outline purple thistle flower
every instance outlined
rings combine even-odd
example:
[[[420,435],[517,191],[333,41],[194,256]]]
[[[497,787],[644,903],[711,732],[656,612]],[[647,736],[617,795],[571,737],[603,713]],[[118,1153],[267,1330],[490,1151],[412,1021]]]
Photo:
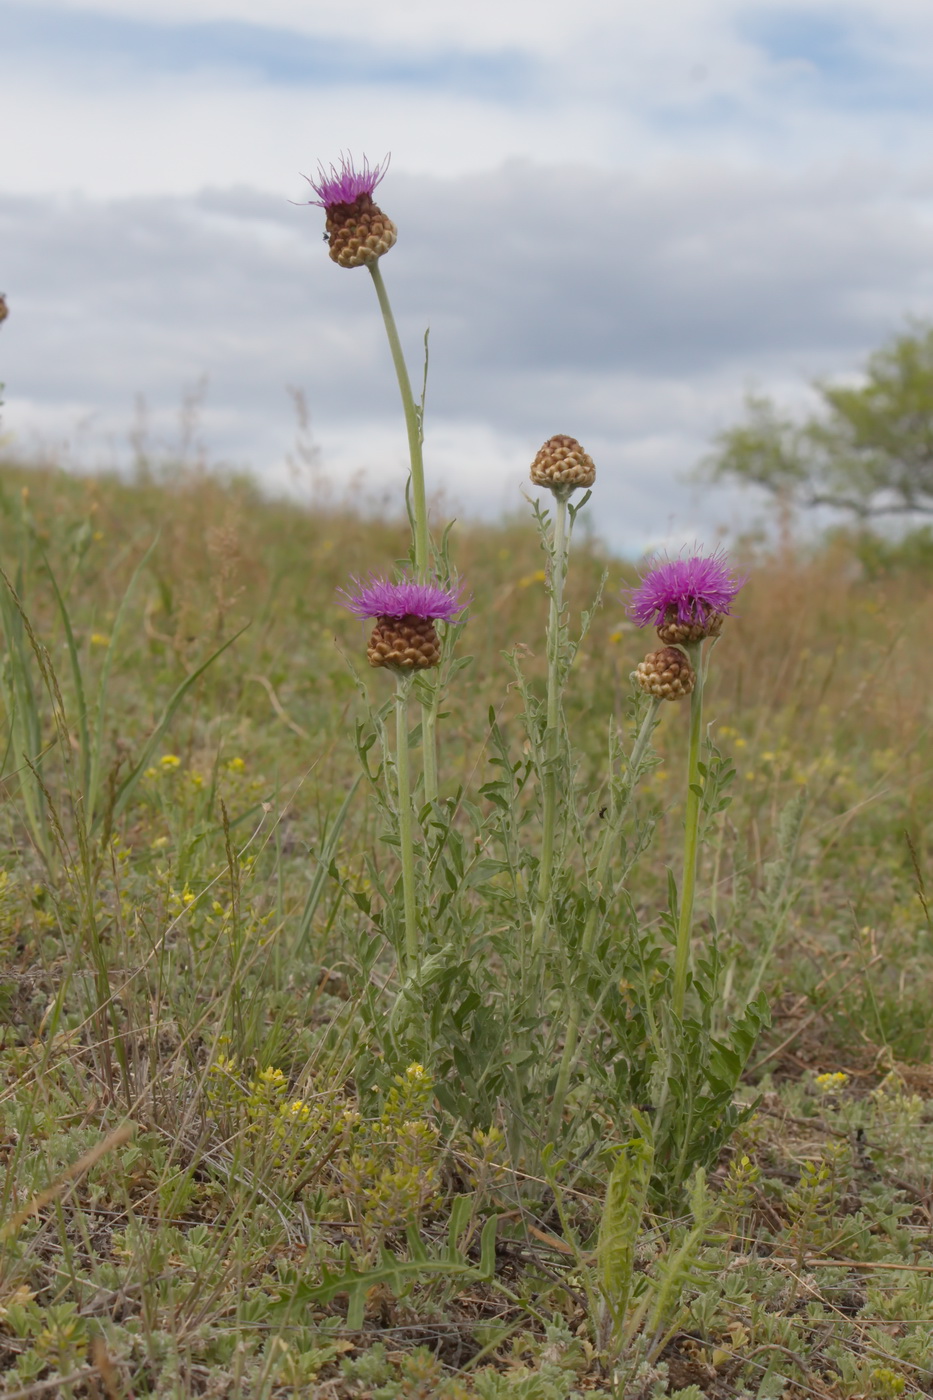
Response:
[[[383,178],[388,168],[390,156],[386,156],[383,161],[370,168],[365,156],[360,171],[354,168],[351,158],[343,155],[339,170],[332,164],[327,171],[319,164],[317,178],[306,177],[318,198],[308,203],[327,209],[340,204],[350,205],[362,194],[372,195],[374,190]]]
[[[660,627],[667,621],[675,620],[684,625],[698,624],[705,625],[712,614],[729,614],[732,601],[746,581],[746,576],[735,575],[722,549],[708,556],[699,555],[664,560],[650,568],[643,576],[638,588],[629,590],[627,612],[638,626],[654,625]]]
[[[463,584],[448,588],[436,583],[420,583],[406,577],[397,582],[372,576],[366,583],[355,577],[352,581],[355,591],[337,590],[343,596],[340,604],[362,619],[382,617],[400,618],[408,616],[450,622],[455,621],[470,601],[463,597]]]

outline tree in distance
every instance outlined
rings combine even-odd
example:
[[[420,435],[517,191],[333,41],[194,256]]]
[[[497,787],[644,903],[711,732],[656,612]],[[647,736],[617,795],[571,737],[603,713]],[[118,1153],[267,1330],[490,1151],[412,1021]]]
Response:
[[[827,506],[851,513],[862,522],[885,515],[933,514],[933,325],[923,325],[896,337],[868,358],[860,387],[837,387],[818,380],[813,384],[823,403],[815,414],[802,420],[784,416],[767,396],[749,395],[746,421],[721,433],[701,470],[710,480],[731,480],[760,485],[779,499],[806,506]]]

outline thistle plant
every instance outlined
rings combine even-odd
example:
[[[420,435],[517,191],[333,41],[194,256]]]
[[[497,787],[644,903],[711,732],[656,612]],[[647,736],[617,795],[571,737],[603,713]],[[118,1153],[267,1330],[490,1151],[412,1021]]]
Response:
[[[503,1111],[510,1159],[534,1169],[547,1142],[572,1141],[585,1148],[599,1102],[620,1122],[639,1101],[655,1103],[652,1200],[679,1203],[696,1166],[707,1166],[741,1114],[732,1105],[734,1090],[763,1015],[757,1007],[735,1023],[724,1070],[711,1034],[718,963],[715,946],[696,981],[699,1018],[685,1019],[701,798],[718,811],[720,779],[700,763],[703,688],[709,648],[740,585],[720,555],[668,561],[648,572],[629,604],[636,622],[655,622],[661,645],[637,666],[629,740],[610,722],[607,769],[595,793],[589,743],[572,744],[563,715],[563,694],[595,609],[582,612],[579,636],[570,637],[565,596],[572,528],[597,475],[593,460],[574,437],[549,437],[531,463],[531,483],[550,492],[554,506],[534,509],[547,562],[546,698],[538,698],[513,655],[530,746],[516,764],[494,708],[490,711],[489,758],[498,775],[480,787],[480,803],[461,789],[453,802],[439,804],[434,734],[442,678],[429,675],[441,665],[459,668],[440,622],[456,623],[464,608],[462,590],[452,581],[447,536],[435,548],[428,530],[422,450],[423,402],[416,404],[379,265],[396,240],[396,229],[372,199],[387,164],[355,168],[346,158],[310,182],[325,214],[330,256],[341,267],[367,267],[378,293],[405,413],[411,460],[408,506],[414,540],[405,576],[355,579],[341,601],[354,615],[374,621],[367,652],[371,666],[395,672],[395,742],[384,733],[388,703],[358,727],[357,745],[383,817],[385,839],[400,850],[401,878],[387,883],[375,857],[365,857],[369,892],[341,883],[374,930],[357,955],[366,992],[361,1009],[376,1051],[370,1071],[356,1079],[363,1096],[377,1089],[386,1072],[411,1060],[430,1066],[439,1104],[468,1131],[488,1132]],[[692,706],[684,862],[680,907],[663,925],[676,950],[639,922],[635,900],[623,897],[654,825],[633,810],[637,783],[656,763],[650,742],[665,704],[689,698]],[[413,687],[422,704],[423,789],[414,806],[409,709]],[[373,979],[382,934],[394,944],[403,978],[395,994]],[[382,772],[371,770],[366,755],[378,742]],[[528,796],[537,788],[539,825]]]
[[[683,1016],[688,973],[697,869],[700,812],[703,792],[700,759],[704,690],[710,647],[704,652],[704,641],[715,642],[744,579],[733,572],[721,550],[707,556],[699,555],[662,561],[649,569],[629,598],[628,613],[639,626],[654,624],[664,648],[647,655],[635,672],[639,684],[652,695],[668,699],[690,694],[691,704],[683,867],[674,967],[673,1010],[679,1020]]]
[[[396,779],[405,930],[405,961],[409,974],[417,968],[421,951],[416,907],[408,710],[413,674],[438,666],[441,658],[441,643],[434,624],[438,621],[452,622],[460,617],[465,606],[462,587],[449,587],[405,578],[395,581],[372,576],[366,583],[353,579],[354,593],[341,590],[343,606],[361,619],[376,619],[366,652],[371,666],[390,669],[396,676]]]
[[[568,503],[573,492],[580,488],[590,488],[595,480],[595,464],[576,439],[566,435],[555,435],[545,442],[532,462],[530,476],[533,484],[548,488],[554,496],[554,517],[550,543],[549,614],[547,632],[548,672],[544,764],[542,838],[537,893],[537,904],[532,943],[532,962],[540,960],[551,900],[556,828],[557,791],[557,763],[561,721],[563,596],[569,557]],[[569,522],[571,528],[576,511],[572,512]]]
[[[308,181],[318,198],[309,202],[325,209],[330,258],[343,268],[366,267],[373,281],[386,331],[401,398],[406,427],[410,462],[410,510],[413,538],[412,556],[417,580],[426,581],[432,568],[432,546],[429,528],[423,457],[424,398],[417,404],[392,309],[378,260],[396,244],[397,228],[373,200],[373,194],[388,169],[389,157],[371,167],[365,157],[360,170],[344,155],[339,168],[319,166],[317,177]],[[439,698],[436,687],[422,703],[422,743],[425,801],[434,802],[438,797],[436,727]]]

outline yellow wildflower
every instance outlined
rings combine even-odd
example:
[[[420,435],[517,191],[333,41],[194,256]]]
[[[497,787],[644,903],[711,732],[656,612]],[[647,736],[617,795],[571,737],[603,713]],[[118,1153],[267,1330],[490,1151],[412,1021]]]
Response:
[[[90,634],[90,645],[98,647],[106,647],[110,645],[110,636],[101,632],[95,631]]]
[[[181,766],[181,760],[176,754],[164,754],[160,760],[160,764],[163,770],[176,769]]]
[[[848,1083],[849,1077],[845,1072],[840,1071],[832,1073],[824,1073],[820,1074],[815,1077],[815,1083],[822,1091],[827,1092],[837,1089],[841,1089]]]

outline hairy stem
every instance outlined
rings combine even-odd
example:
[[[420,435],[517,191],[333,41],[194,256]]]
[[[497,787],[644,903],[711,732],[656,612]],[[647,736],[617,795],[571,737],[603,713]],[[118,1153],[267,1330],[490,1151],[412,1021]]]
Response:
[[[415,568],[419,578],[424,579],[428,573],[430,549],[422,447],[423,431],[421,410],[416,404],[394,317],[378,263],[376,259],[367,265],[374,284],[383,318],[398,383],[405,418],[409,448],[411,480]]]
[[[702,641],[687,644],[686,650],[696,674],[696,682],[691,697],[690,728],[685,821],[683,875],[680,899],[679,921],[675,954],[673,995],[673,1010],[678,1019],[683,1017],[689,963],[698,858],[698,844],[702,789],[699,769],[702,725],[704,676],[702,650]]]
[[[544,761],[542,843],[538,882],[536,915],[532,941],[532,962],[537,963],[543,950],[545,929],[550,907],[553,871],[557,799],[557,761],[559,750],[559,730],[561,710],[560,675],[561,650],[560,643],[564,584],[567,571],[568,547],[567,514],[568,493],[555,491],[555,509],[552,542],[550,601],[547,640],[548,668],[546,725]]]

